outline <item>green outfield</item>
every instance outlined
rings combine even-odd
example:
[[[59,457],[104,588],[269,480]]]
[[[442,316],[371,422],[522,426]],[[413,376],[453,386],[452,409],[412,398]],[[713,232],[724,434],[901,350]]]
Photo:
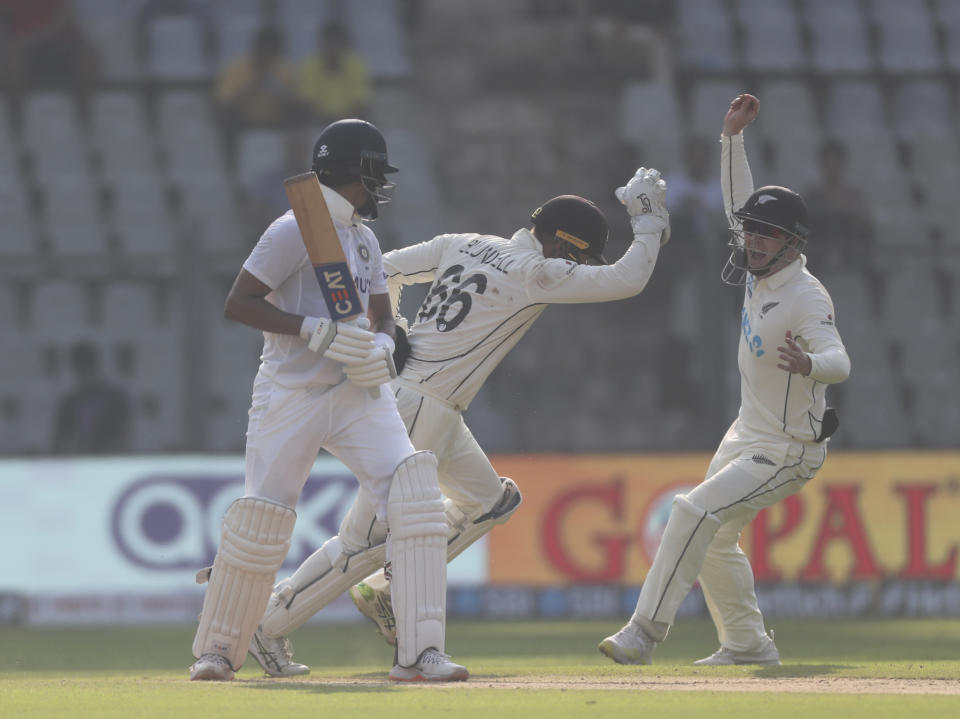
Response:
[[[385,680],[393,654],[367,624],[311,625],[294,634],[297,659],[314,667],[309,678],[294,680],[266,680],[252,660],[227,684],[191,683],[186,678],[193,627],[35,629],[0,626],[0,715],[4,717],[68,717],[72,719],[136,717],[386,717],[614,717],[765,717],[809,719],[960,716],[960,620],[788,620],[772,622],[784,663],[781,667],[700,668],[689,663],[717,648],[712,625],[705,621],[682,621],[657,650],[653,667],[620,667],[597,653],[596,642],[619,627],[616,621],[515,622],[450,622],[447,651],[472,671],[466,684],[438,686],[396,686]]]

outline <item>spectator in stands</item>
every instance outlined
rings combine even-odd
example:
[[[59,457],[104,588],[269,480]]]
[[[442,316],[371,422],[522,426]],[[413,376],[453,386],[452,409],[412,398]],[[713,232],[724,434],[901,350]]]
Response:
[[[16,92],[40,89],[72,90],[85,93],[96,81],[98,65],[97,53],[77,23],[71,2],[65,0],[0,0],[0,37],[2,68],[0,72],[1,86]]]
[[[349,34],[346,27],[340,21],[334,20],[321,24],[318,33],[318,50],[303,61],[298,71],[297,86],[300,97],[309,107],[315,119],[326,124],[335,118],[348,117],[362,118],[367,115],[371,92],[368,68],[363,58],[352,49]]]
[[[253,127],[275,127],[296,122],[303,117],[303,104],[297,99],[295,72],[285,58],[285,40],[280,28],[267,24],[256,33],[250,55],[234,61],[224,69],[216,83],[215,96],[225,128],[232,135],[241,129]]]
[[[89,341],[79,341],[70,348],[70,365],[75,376],[76,386],[58,401],[54,430],[54,452],[62,454],[109,453],[123,451],[129,447],[130,413],[129,399],[124,391],[101,377],[100,357],[97,347]]]

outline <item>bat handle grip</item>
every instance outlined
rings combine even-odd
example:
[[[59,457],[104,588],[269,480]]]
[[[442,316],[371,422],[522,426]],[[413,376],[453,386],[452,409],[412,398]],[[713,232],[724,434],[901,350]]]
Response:
[[[355,324],[360,328],[368,331],[370,327],[370,322],[368,318],[362,315],[355,320]],[[379,386],[368,387],[368,391],[372,399],[378,399],[380,396],[380,390]]]

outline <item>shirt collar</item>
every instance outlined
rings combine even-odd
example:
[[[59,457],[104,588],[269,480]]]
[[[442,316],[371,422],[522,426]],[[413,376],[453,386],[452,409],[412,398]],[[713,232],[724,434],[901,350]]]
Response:
[[[512,242],[523,248],[535,250],[541,254],[543,253],[543,249],[542,245],[528,228],[521,228],[515,232],[511,238]]]
[[[352,204],[336,191],[322,184],[321,189],[332,219],[336,222],[346,225],[357,225],[361,220]]]
[[[761,278],[758,283],[770,289],[775,290],[780,288],[803,271],[806,265],[806,256],[801,254],[799,258],[767,278]]]

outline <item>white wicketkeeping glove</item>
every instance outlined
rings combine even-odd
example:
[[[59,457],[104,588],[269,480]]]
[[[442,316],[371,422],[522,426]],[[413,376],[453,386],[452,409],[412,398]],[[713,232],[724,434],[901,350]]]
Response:
[[[670,237],[669,214],[665,206],[666,182],[662,179],[658,170],[640,167],[626,185],[615,190],[615,196],[626,207],[634,234],[659,234],[661,246],[665,245]]]
[[[308,349],[321,354],[325,358],[346,364],[364,359],[374,348],[375,335],[365,327],[369,327],[369,320],[362,318],[356,324],[332,321],[328,318],[308,317],[304,318],[300,330],[300,336],[308,342]]]
[[[384,333],[377,333],[375,345],[363,359],[354,361],[346,364],[344,370],[349,380],[356,385],[363,387],[377,387],[388,382],[397,377],[397,373],[393,358],[394,342],[392,338]]]

